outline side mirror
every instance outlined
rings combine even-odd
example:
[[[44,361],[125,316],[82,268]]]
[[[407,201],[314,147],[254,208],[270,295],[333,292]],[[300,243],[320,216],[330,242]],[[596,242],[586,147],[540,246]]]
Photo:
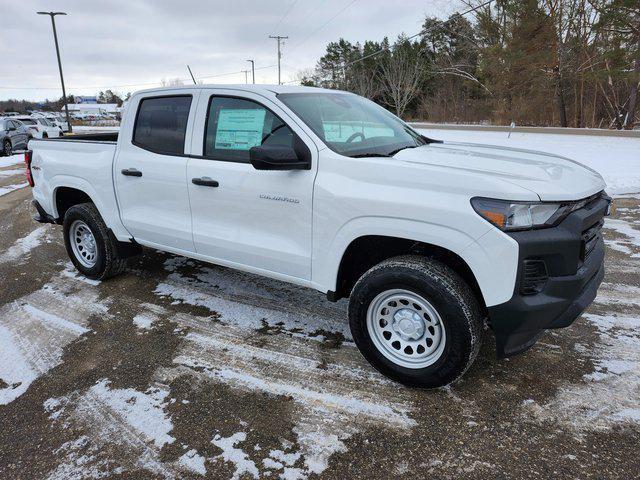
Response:
[[[304,148],[294,148],[283,146],[270,146],[252,147],[250,150],[250,161],[254,168],[258,170],[307,170],[311,169],[311,155],[305,144]]]

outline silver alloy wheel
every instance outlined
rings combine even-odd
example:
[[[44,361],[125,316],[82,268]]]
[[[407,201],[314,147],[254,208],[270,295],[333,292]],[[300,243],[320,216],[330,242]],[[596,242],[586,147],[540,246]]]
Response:
[[[81,220],[76,220],[70,225],[69,237],[73,253],[76,258],[84,267],[91,268],[96,264],[97,258],[97,249],[95,237],[86,223]]]
[[[367,313],[367,330],[372,341],[380,353],[396,364],[405,368],[418,369],[424,368],[436,362],[443,353],[446,342],[446,333],[440,315],[430,302],[419,295],[404,289],[395,289],[381,292],[370,304]]]

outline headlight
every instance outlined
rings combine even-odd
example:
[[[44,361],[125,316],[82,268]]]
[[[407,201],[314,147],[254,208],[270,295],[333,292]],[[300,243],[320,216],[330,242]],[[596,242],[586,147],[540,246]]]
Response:
[[[578,206],[575,204],[570,204],[535,202],[516,202],[477,197],[471,200],[472,207],[482,217],[503,231],[525,230],[549,227],[556,225]]]

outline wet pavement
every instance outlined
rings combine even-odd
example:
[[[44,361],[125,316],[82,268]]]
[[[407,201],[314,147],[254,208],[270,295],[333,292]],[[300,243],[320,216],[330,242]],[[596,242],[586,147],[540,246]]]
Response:
[[[570,328],[545,334],[531,351],[508,360],[496,360],[491,335],[487,335],[477,362],[459,383],[434,391],[407,389],[380,376],[362,359],[351,340],[346,317],[347,302],[330,303],[318,292],[150,250],[130,261],[126,274],[100,283],[78,276],[65,255],[60,226],[39,225],[31,219],[29,188],[6,188],[23,182],[16,166],[5,165],[0,171],[0,239],[0,479],[171,478],[533,478],[572,478],[625,479],[638,477],[640,433],[640,199],[616,198],[617,211],[606,226],[607,274],[596,303]]]

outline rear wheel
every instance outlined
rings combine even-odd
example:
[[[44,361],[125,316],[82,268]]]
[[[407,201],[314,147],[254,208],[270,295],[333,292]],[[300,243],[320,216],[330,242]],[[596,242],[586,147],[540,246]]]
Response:
[[[68,254],[75,267],[84,275],[93,279],[106,279],[117,275],[125,269],[125,259],[119,255],[117,241],[110,235],[107,227],[93,203],[82,203],[68,209],[64,216],[63,227],[65,246]]]
[[[481,341],[482,318],[477,300],[471,289],[455,271],[440,262],[421,256],[402,256],[385,261],[366,272],[356,284],[351,295],[349,310],[350,328],[356,344],[366,359],[380,372],[393,379],[410,386],[434,388],[449,384],[464,374],[474,360],[479,350]]]
[[[10,156],[12,153],[12,146],[10,141],[9,140],[5,140],[3,143],[3,147],[2,152],[4,156]]]

